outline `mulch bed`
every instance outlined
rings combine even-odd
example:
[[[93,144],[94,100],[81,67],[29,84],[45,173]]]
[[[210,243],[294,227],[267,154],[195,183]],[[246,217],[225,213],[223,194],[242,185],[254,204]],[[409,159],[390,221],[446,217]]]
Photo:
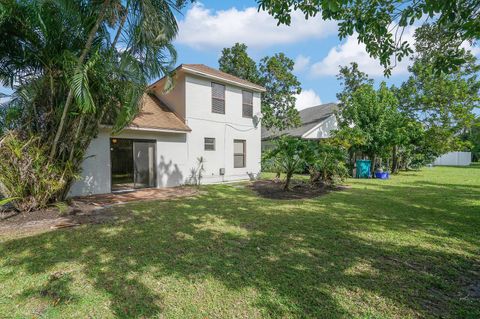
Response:
[[[0,235],[5,234],[15,234],[36,233],[54,229],[74,227],[84,224],[98,224],[112,221],[129,216],[120,216],[110,207],[117,205],[135,201],[162,200],[166,200],[181,197],[195,196],[199,192],[197,188],[191,187],[174,187],[176,188],[152,189],[148,189],[124,193],[96,195],[73,198],[64,212],[60,213],[58,208],[54,207],[27,213],[12,214],[7,212],[2,214],[3,220],[0,218]]]
[[[349,187],[344,186],[330,187],[316,187],[306,182],[292,181],[291,184],[291,188],[288,192],[283,190],[284,183],[272,180],[259,180],[252,183],[249,187],[255,191],[259,196],[270,199],[290,200],[301,199],[308,199],[324,195],[332,191],[344,190]]]

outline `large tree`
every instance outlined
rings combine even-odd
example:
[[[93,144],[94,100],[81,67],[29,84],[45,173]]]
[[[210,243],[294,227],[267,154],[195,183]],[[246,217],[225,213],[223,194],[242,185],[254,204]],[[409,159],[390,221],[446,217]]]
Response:
[[[341,39],[357,33],[359,41],[365,43],[367,51],[371,56],[379,60],[386,69],[386,74],[390,74],[392,67],[412,51],[408,43],[401,38],[406,27],[429,19],[433,20],[445,30],[445,35],[451,40],[457,39],[461,41],[474,41],[480,39],[480,2],[476,0],[438,0],[434,1],[424,0],[413,1],[409,0],[354,0],[350,1],[338,0],[257,0],[260,9],[266,11],[281,23],[289,25],[292,20],[292,13],[298,10],[302,12],[307,19],[320,17],[325,20],[338,20],[338,34]],[[437,55],[433,64],[435,69],[447,71],[459,64],[457,57],[461,48],[459,44],[453,50],[444,52],[440,59]]]
[[[471,129],[475,119],[474,110],[480,106],[480,82],[478,78],[479,67],[475,57],[468,51],[461,49],[457,54],[458,65],[447,73],[443,72],[436,72],[434,64],[437,59],[442,57],[444,53],[454,50],[461,44],[461,39],[451,39],[446,31],[437,25],[430,25],[426,24],[415,31],[415,44],[416,52],[413,58],[413,65],[409,70],[411,75],[396,92],[402,111],[410,117],[422,122],[426,130],[442,136],[443,142],[438,144],[439,148],[436,153],[440,154],[455,148],[462,148],[460,136],[468,133]]]
[[[272,128],[281,130],[299,125],[300,121],[298,111],[295,107],[296,101],[296,95],[301,94],[301,85],[298,79],[293,73],[294,61],[281,52],[271,57],[264,57],[260,62],[259,68],[261,78],[260,82],[266,89],[262,101],[262,109],[263,117],[262,124],[268,129]]]
[[[54,166],[63,172],[60,177],[64,186],[61,194],[55,194],[56,198],[64,196],[81,164],[86,148],[97,132],[100,124],[110,124],[118,131],[134,117],[141,106],[141,100],[150,79],[168,74],[173,67],[176,55],[171,43],[177,31],[177,26],[173,11],[179,9],[185,1],[160,0],[123,1],[115,0],[93,1],[21,1],[7,0],[0,3],[0,81],[14,89],[13,98],[3,113],[19,115],[8,119],[7,125],[18,133],[11,135],[29,142],[29,136],[34,136],[42,151],[48,146],[48,160],[44,169]]]
[[[354,91],[341,110],[341,115],[339,118],[339,130],[335,133],[335,137],[346,142],[348,147],[352,148],[355,152],[359,152],[371,159],[372,171],[372,175],[377,158],[386,158],[395,142],[392,123],[394,123],[397,117],[397,108],[398,102],[392,92],[387,87],[385,83],[382,83],[379,89],[375,90],[372,84],[363,84]]]
[[[248,55],[247,50],[247,46],[242,43],[237,43],[230,48],[224,48],[218,61],[220,70],[227,73],[249,81],[253,83],[258,84],[260,80],[259,72],[256,64],[254,60]]]

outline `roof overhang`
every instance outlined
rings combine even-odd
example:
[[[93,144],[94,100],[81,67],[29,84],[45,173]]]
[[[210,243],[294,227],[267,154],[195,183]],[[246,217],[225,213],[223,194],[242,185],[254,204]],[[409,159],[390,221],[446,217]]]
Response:
[[[153,132],[174,133],[187,133],[191,132],[191,128],[190,130],[175,130],[171,129],[142,127],[130,126],[128,126],[124,128],[120,131],[136,131]],[[113,129],[113,126],[109,125],[101,125],[100,128],[109,129]]]
[[[208,73],[193,69],[186,66],[182,65],[180,69],[181,70],[188,74],[195,75],[215,80],[221,82],[227,83],[232,85],[248,89],[254,91],[264,93],[262,92],[266,92],[266,89],[251,85],[246,84],[231,80],[218,76],[213,75]]]

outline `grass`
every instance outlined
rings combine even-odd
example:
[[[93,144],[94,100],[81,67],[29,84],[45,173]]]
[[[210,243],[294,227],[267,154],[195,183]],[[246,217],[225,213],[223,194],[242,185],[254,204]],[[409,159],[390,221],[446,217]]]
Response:
[[[388,181],[372,180],[349,180],[350,189],[309,200],[279,201],[262,199],[241,185],[204,186],[206,193],[196,198],[174,200],[166,202],[132,203],[116,208],[117,213],[134,216],[126,221],[100,225],[91,225],[28,236],[0,237],[0,318],[233,318],[278,317],[353,318],[480,318],[480,166],[470,168],[454,168],[440,167],[401,174]]]

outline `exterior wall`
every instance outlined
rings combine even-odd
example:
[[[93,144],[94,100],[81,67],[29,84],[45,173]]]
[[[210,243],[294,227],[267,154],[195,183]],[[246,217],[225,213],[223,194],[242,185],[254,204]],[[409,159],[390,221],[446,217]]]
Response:
[[[81,178],[75,182],[69,192],[69,196],[75,196],[107,193],[111,193],[111,174],[110,141],[111,137],[118,138],[156,140],[156,175],[157,187],[168,187],[181,185],[186,181],[188,169],[187,160],[187,154],[186,133],[178,133],[146,132],[142,131],[126,130],[114,136],[111,135],[109,130],[103,129],[99,134],[91,143],[87,151],[84,162],[82,164]]]
[[[70,189],[69,196],[73,196],[108,193],[111,191],[111,181],[110,158],[110,136],[109,132],[105,130],[101,130],[96,138],[94,138],[87,149],[81,169],[81,178],[74,183]]]
[[[171,91],[166,94],[163,94],[164,87],[165,83],[164,79],[160,80],[155,86],[153,91],[157,97],[163,102],[178,116],[183,120],[185,120],[185,77],[183,73],[181,73],[176,75],[174,82],[174,87]]]
[[[126,130],[115,136],[115,138],[145,139],[156,141],[157,187],[170,187],[188,183],[191,176],[191,170],[197,168],[198,164],[197,159],[202,156],[205,160],[202,184],[248,179],[250,174],[256,174],[260,172],[261,147],[261,131],[260,124],[255,125],[253,118],[242,118],[242,89],[226,84],[226,95],[225,114],[216,114],[211,112],[211,80],[189,75],[178,80],[174,89],[166,95],[161,95],[163,84],[159,83],[155,89],[155,94],[179,115],[185,119],[187,125],[193,130],[189,133],[177,133],[153,132],[134,130]],[[74,196],[107,193],[111,193],[110,131],[104,128],[91,143],[87,151],[82,167],[81,178],[72,186],[69,195]],[[233,139],[246,140],[246,168],[233,168]],[[259,113],[261,108],[260,104],[261,94],[254,91],[253,106],[253,115]],[[215,138],[215,151],[204,151],[204,137]],[[220,168],[225,168],[225,175],[220,175]]]
[[[188,135],[188,141],[189,163],[192,168],[196,167],[198,157],[203,156],[205,160],[205,170],[203,182],[210,183],[235,180],[248,178],[248,174],[256,174],[260,172],[261,147],[261,130],[259,122],[255,127],[253,118],[242,118],[242,89],[225,84],[226,88],[225,99],[225,114],[212,113],[211,90],[212,81],[187,74],[186,79],[186,123],[192,129],[192,133]],[[246,140],[246,168],[233,168],[233,139]],[[215,138],[215,151],[204,151],[204,137]],[[253,115],[260,113],[260,93],[254,92],[253,103]],[[225,168],[225,175],[220,175],[220,168]]]
[[[434,165],[439,166],[445,165],[446,166],[467,166],[471,164],[472,155],[471,152],[449,152],[439,157],[434,161]]]
[[[338,125],[337,120],[335,115],[331,115],[330,117],[320,123],[320,125],[315,128],[309,132],[308,132],[302,136],[302,138],[309,139],[330,138],[331,136],[331,131],[334,130],[338,129]]]

